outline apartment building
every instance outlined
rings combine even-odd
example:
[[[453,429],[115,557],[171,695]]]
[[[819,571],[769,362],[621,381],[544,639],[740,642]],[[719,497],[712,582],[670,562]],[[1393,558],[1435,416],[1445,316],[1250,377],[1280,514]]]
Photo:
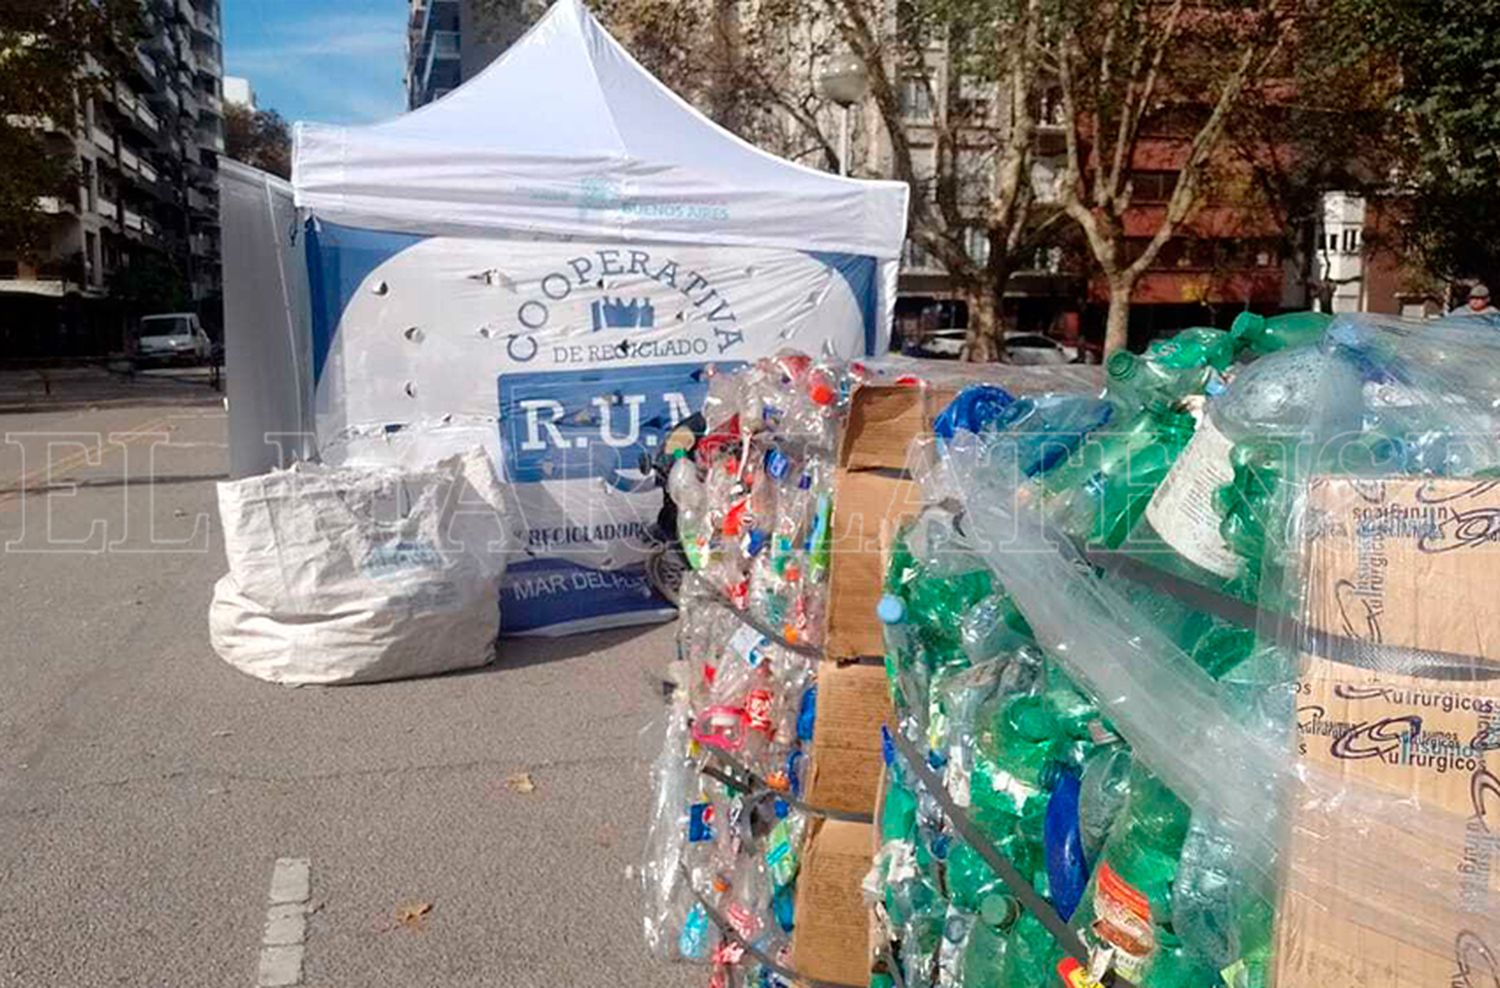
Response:
[[[75,195],[44,200],[41,207],[53,217],[51,249],[38,264],[0,253],[0,317],[9,356],[91,355],[118,350],[131,315],[112,291],[160,259],[186,276],[188,293],[209,324],[217,324],[214,304],[221,291],[217,174],[217,156],[223,149],[222,65],[219,0],[143,0],[143,36],[128,56],[128,70],[101,95],[85,100],[76,132],[50,120],[30,122],[44,131],[51,149],[76,161],[80,182]],[[103,72],[92,60],[87,71]]]
[[[524,32],[545,4],[523,0],[408,0],[408,43],[405,79],[409,109],[415,109],[441,97],[479,72]]]

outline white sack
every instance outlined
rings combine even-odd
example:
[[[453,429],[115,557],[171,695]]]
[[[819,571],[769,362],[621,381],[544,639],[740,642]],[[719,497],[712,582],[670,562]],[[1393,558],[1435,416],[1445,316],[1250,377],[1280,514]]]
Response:
[[[515,513],[483,449],[420,468],[334,468],[310,464],[217,485],[229,573],[217,583],[210,611],[211,642],[220,656],[249,675],[286,685],[348,683],[421,676],[482,665],[492,660],[499,626],[498,587],[508,556],[518,548],[520,537]]]

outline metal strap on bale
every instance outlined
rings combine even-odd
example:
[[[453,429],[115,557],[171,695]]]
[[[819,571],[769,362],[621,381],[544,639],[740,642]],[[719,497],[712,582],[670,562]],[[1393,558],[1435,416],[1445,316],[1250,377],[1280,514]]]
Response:
[[[706,750],[711,758],[717,759],[727,767],[728,771],[706,765],[700,769],[701,773],[752,796],[771,795],[792,807],[808,815],[847,822],[868,824],[873,822],[873,814],[843,811],[814,806],[772,786],[736,758],[720,750],[711,748]]]
[[[1065,952],[1086,966],[1090,963],[1089,951],[1077,932],[1071,928],[1004,855],[998,852],[973,822],[966,811],[953,801],[942,781],[928,767],[914,745],[898,731],[887,731],[895,747],[911,771],[937,804],[952,827],[958,834],[1004,882],[1021,906],[1033,915],[1047,930]],[[1132,982],[1114,974],[1107,982],[1114,988],[1134,988]]]
[[[822,658],[824,654],[822,648],[793,643],[786,639],[782,635],[748,612],[737,607],[726,597],[716,590],[692,596],[693,601],[714,604],[731,613],[744,624],[759,633],[773,644],[792,652],[816,659]]]
[[[781,963],[754,944],[745,939],[728,921],[696,886],[685,864],[679,864],[679,871],[687,888],[705,914],[722,935],[740,947],[762,965],[786,981],[803,988],[867,988],[867,986],[828,981],[808,977]]]
[[[1273,628],[1263,630],[1264,636],[1284,647],[1346,665],[1390,675],[1400,675],[1450,682],[1480,682],[1500,679],[1500,663],[1481,656],[1368,641],[1319,630],[1290,617],[1263,611],[1241,600],[1121,553],[1084,550],[1084,558],[1092,565],[1111,574],[1121,576],[1173,598],[1188,607],[1250,629],[1258,629],[1264,614]]]

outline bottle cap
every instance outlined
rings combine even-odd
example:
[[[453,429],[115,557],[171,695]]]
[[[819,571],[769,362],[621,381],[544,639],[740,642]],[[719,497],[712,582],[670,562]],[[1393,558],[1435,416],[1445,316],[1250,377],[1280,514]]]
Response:
[[[767,450],[764,461],[767,474],[778,480],[784,478],[790,470],[791,464],[790,458],[778,448],[773,447]]]
[[[808,393],[811,400],[817,405],[826,406],[833,404],[838,395],[837,390],[827,374],[823,373],[816,373],[809,379]]]
[[[722,523],[722,531],[725,536],[734,537],[740,535],[744,524],[747,511],[747,502],[741,501],[729,509]]]
[[[1110,379],[1123,381],[1133,377],[1137,371],[1140,358],[1136,355],[1124,350],[1120,350],[1111,355],[1106,362],[1106,373]]]
[[[905,615],[905,606],[902,600],[896,596],[887,594],[882,597],[877,605],[876,611],[877,615],[883,623],[888,625],[900,623]]]

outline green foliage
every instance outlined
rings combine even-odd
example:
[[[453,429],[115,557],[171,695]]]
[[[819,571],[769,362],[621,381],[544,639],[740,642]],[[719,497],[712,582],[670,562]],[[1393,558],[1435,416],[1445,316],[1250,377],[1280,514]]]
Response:
[[[134,254],[128,267],[120,267],[110,274],[108,289],[111,297],[125,304],[129,310],[138,314],[184,311],[190,308],[190,294],[187,278],[175,260],[163,253]]]
[[[77,130],[83,100],[107,83],[108,77],[122,65],[140,22],[140,0],[13,0],[0,4],[0,250],[10,250],[28,258],[37,258],[48,246],[50,218],[38,209],[37,199],[54,196],[70,199],[76,196],[77,176],[71,145],[46,134],[48,126],[69,135]]]
[[[1343,0],[1333,11],[1348,43],[1348,58],[1386,67],[1395,83],[1386,104],[1400,124],[1403,149],[1400,183],[1409,194],[1405,233],[1409,244],[1435,272],[1448,276],[1500,279],[1500,0]]]
[[[253,110],[241,106],[227,105],[225,109],[225,153],[233,159],[286,179],[291,177],[291,135],[286,121],[274,110]]]

